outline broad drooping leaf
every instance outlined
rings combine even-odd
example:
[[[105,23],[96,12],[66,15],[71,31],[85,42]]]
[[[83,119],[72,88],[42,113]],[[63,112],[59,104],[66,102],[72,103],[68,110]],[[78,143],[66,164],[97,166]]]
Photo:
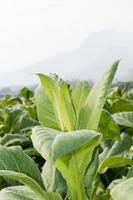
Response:
[[[61,199],[60,195],[59,195],[55,193],[47,193],[43,190],[44,188],[44,186],[42,180],[41,175],[34,161],[21,150],[21,148],[16,146],[12,147],[6,147],[0,146],[0,177],[9,178],[17,181],[25,185],[29,188],[34,192],[36,193],[36,196],[38,196],[38,199],[47,200],[55,200],[55,199],[59,200]],[[15,196],[16,200],[19,200],[19,196]],[[2,194],[3,196],[3,189],[1,193],[0,191],[0,198]],[[23,195],[22,194],[22,199],[24,199]],[[4,197],[3,200],[6,200]],[[14,200],[13,198],[10,200]]]
[[[130,178],[117,185],[111,190],[111,196],[113,200],[126,200],[124,199],[128,200],[132,200],[133,198],[133,178]]]
[[[11,95],[6,95],[4,98],[0,99],[0,107],[3,108],[7,107],[11,107],[22,102],[21,101],[20,99],[16,97],[12,97]]]
[[[11,179],[16,180],[25,185],[31,189],[37,194],[39,195],[39,197],[43,199],[44,200],[45,200],[45,193],[43,189],[41,187],[35,180],[23,173],[19,173],[14,171],[6,170],[0,170],[0,176],[2,177],[6,177]]]
[[[15,133],[23,130],[24,129],[28,128],[28,129],[33,127],[39,124],[38,123],[38,122],[27,117],[26,115],[26,111],[25,111],[21,109],[14,109],[16,110],[12,110],[9,114],[9,116],[6,123],[8,133]]]
[[[101,173],[105,173],[105,171],[109,168],[113,168],[125,166],[129,165],[133,165],[133,160],[125,157],[120,157],[116,156],[112,157],[114,156],[111,157],[111,156],[107,158],[100,164],[99,168],[99,172]]]
[[[10,111],[9,116],[7,120],[6,125],[8,128],[8,133],[11,133],[16,132],[20,129],[18,128],[21,123],[21,122],[23,118],[26,114],[26,112],[24,110],[20,109],[14,109],[16,110],[11,110],[11,113]]]
[[[42,179],[38,168],[33,160],[23,152],[21,148],[16,146],[10,147],[8,147],[0,146],[0,170],[8,170],[16,172],[23,173],[27,175],[35,180],[43,187]]]
[[[34,200],[34,198],[32,198],[33,197],[33,193],[35,193],[35,197],[36,196],[38,200],[60,200],[62,199],[59,194],[53,193],[49,193],[45,192],[37,182],[33,179],[26,175],[25,174],[12,171],[6,170],[0,170],[0,176],[5,177],[7,177],[18,181],[26,186],[25,188],[28,187],[26,190],[26,192],[29,191],[29,193],[32,189],[32,194],[31,199],[31,200],[33,199]],[[4,199],[1,200],[7,200],[5,195],[3,198],[2,195],[4,195],[3,191],[4,191],[3,189],[0,193],[0,197]],[[12,194],[10,193],[8,194],[6,193],[8,199],[10,196],[10,199],[10,200],[14,200],[12,195],[11,198],[10,195]],[[22,191],[21,190],[20,186],[16,186],[15,189],[20,192]],[[17,200],[21,200],[19,199],[20,195],[19,196],[16,192],[15,199]],[[24,193],[22,194],[21,192],[21,195],[22,200],[24,200],[25,195]],[[29,194],[28,196],[30,197]],[[20,187],[20,191],[19,190]]]
[[[47,191],[51,191],[60,192],[60,194],[64,193],[65,189],[66,191],[66,186],[65,182],[60,173],[56,170],[54,165],[53,164],[51,160],[51,157],[50,159],[48,155],[47,157],[47,149],[46,152],[45,156],[42,156],[48,161],[46,161],[42,171],[42,176],[44,184],[47,190]],[[51,135],[48,139],[49,141],[51,136],[51,138],[51,140],[52,138],[53,140],[52,135]],[[42,143],[42,148],[44,148],[43,144]],[[47,138],[45,138],[45,142],[47,140]],[[44,152],[45,154],[45,149]],[[54,135],[53,136],[54,138]]]
[[[133,112],[120,112],[122,113],[117,113],[112,115],[114,120],[115,120],[117,124],[127,127],[133,128]]]
[[[84,189],[84,185],[83,181],[86,169],[89,164],[91,160],[94,149],[99,143],[101,138],[100,134],[94,131],[88,130],[80,130],[69,132],[65,132],[65,133],[51,129],[47,128],[35,127],[36,128],[33,128],[31,139],[32,137],[33,144],[39,153],[40,152],[43,157],[47,160],[52,156],[52,160],[53,160],[57,168],[61,173],[66,180],[70,191],[70,196],[74,199],[81,200],[82,196],[86,196]],[[78,191],[74,193],[72,191]]]
[[[32,157],[37,156],[41,157],[41,155],[33,148],[35,147],[29,147],[24,150],[24,151],[28,156]]]
[[[112,156],[113,156],[117,155],[122,154],[127,151],[127,153],[133,144],[133,140],[131,136],[124,132],[121,134],[121,139],[120,141],[116,141],[112,146],[110,150],[107,155],[107,157]]]
[[[101,115],[104,104],[105,104],[108,93],[116,71],[119,63],[119,61],[116,61],[104,74],[99,81],[97,81],[91,90],[86,100],[86,102],[85,104],[82,108],[79,114],[78,125],[78,129],[88,129],[97,130],[97,129]]]
[[[70,94],[67,83],[60,79],[56,76],[52,76],[52,77],[41,74],[39,74],[39,77],[44,88],[46,94],[51,104],[49,104],[48,105],[49,106],[51,107],[52,104],[52,109],[50,108],[50,111],[53,110],[56,117],[56,123],[58,126],[60,130],[70,130],[70,131],[74,129],[76,121],[75,112],[72,103],[71,99]],[[36,101],[39,101],[38,97],[36,95]],[[46,104],[44,105],[47,105],[47,104],[47,101]],[[38,104],[39,106],[39,103]]]
[[[42,200],[38,195],[29,188],[25,186],[16,186],[12,187],[9,187],[4,189],[0,191],[0,199],[3,200]]]
[[[102,111],[104,112],[102,112],[99,124],[99,129],[100,131],[103,135],[103,139],[114,140],[119,140],[120,138],[120,130],[118,126],[113,119],[108,111],[104,110]]]
[[[129,112],[133,111],[133,101],[131,100],[129,100],[125,98],[119,98],[119,99],[115,101],[109,109],[110,113],[114,114],[115,113],[125,112]]]
[[[7,146],[5,147],[16,145],[24,146],[23,145],[31,143],[30,142],[30,138],[26,137],[25,135],[19,134],[5,134],[4,136],[0,138],[0,145]]]

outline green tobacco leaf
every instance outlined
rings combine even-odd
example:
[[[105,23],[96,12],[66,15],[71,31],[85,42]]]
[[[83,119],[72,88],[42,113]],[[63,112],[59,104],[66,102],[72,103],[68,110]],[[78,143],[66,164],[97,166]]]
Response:
[[[92,159],[86,171],[85,178],[85,185],[87,193],[90,198],[91,199],[92,199],[95,186],[96,179],[98,170],[99,162],[99,149],[96,148],[93,153]]]
[[[128,178],[133,177],[133,166],[131,166],[128,172],[127,177]]]
[[[27,104],[29,103],[25,104],[27,103],[23,104],[22,108],[27,111],[27,115],[30,119],[35,120],[37,119],[37,115],[36,108],[35,104]]]
[[[102,114],[100,119],[99,128],[100,131],[103,135],[103,139],[112,140],[120,140],[120,130],[118,126],[113,119],[108,111],[104,110],[103,109]]]
[[[8,127],[8,131],[9,133],[18,132],[19,130],[19,128],[18,128],[21,123],[21,122],[24,116],[25,117],[26,116],[26,112],[24,110],[20,109],[15,109],[17,110],[12,110],[9,114],[9,116],[7,120],[6,125]]]
[[[30,148],[26,148],[24,151],[27,155],[31,157],[36,156],[42,157],[41,156],[34,148],[35,147],[28,147]]]
[[[7,170],[0,170],[0,176],[5,177],[6,177],[16,180],[20,182],[29,188],[34,192],[37,197],[38,195],[38,199],[45,200],[62,200],[62,199],[59,194],[55,193],[49,193],[45,192],[35,180],[26,175],[22,173],[15,172]],[[20,186],[16,187],[14,187],[19,189]],[[0,194],[1,196],[1,192]]]
[[[63,200],[61,196],[57,193],[52,192],[48,192],[50,193],[47,193],[47,199],[45,200]]]
[[[70,131],[74,129],[76,121],[74,108],[73,107],[71,100],[70,93],[68,88],[67,83],[62,80],[57,77],[59,76],[54,76],[50,77],[42,74],[39,74],[39,77],[41,82],[48,97],[51,103],[56,116],[58,123],[59,128],[60,126],[60,130],[64,130],[65,129]]]
[[[85,103],[86,101],[86,99],[90,91],[90,87],[87,81],[79,81],[81,82],[77,82],[72,90],[72,99],[76,114],[78,120],[78,118],[79,114],[82,107]]]
[[[41,200],[46,200],[45,196],[46,196],[45,192],[44,191],[41,187],[36,181],[25,174],[23,173],[19,173],[14,171],[6,170],[0,170],[0,176],[3,177],[12,178],[10,179],[16,180],[25,185],[28,187],[37,194],[38,194],[39,197],[43,199]]]
[[[56,169],[51,160],[47,160],[44,165],[42,172],[42,178],[47,191],[51,192],[52,191],[57,192],[61,194],[62,194],[62,195],[67,193],[67,188],[65,180],[63,178],[58,170]]]
[[[116,101],[115,101],[109,109],[110,113],[114,114],[113,113],[125,112],[129,112],[133,111],[133,101],[123,98],[120,98]]]
[[[130,178],[117,185],[112,189],[110,193],[113,200],[126,200],[124,199],[128,200],[132,200],[133,198],[133,178]]]
[[[48,192],[49,191],[53,191],[60,192],[60,194],[64,192],[65,190],[66,185],[64,180],[58,171],[56,170],[54,165],[51,159],[50,154],[50,147],[53,141],[56,136],[57,135],[61,133],[62,132],[56,131],[53,130],[55,129],[52,129],[36,127],[36,128],[33,129],[33,133],[35,130],[35,134],[32,134],[32,140],[35,147],[47,161],[46,161],[42,171],[42,176],[44,184]],[[47,135],[44,135],[45,134]]]
[[[23,118],[20,124],[19,124],[17,129],[21,131],[21,132],[26,129],[28,129],[28,130],[35,126],[39,125],[39,123],[37,121],[27,117],[23,117]]]
[[[119,63],[119,61],[116,61],[104,74],[99,81],[97,81],[91,90],[87,98],[86,103],[81,110],[79,116],[78,125],[78,129],[88,129],[97,130],[103,107],[106,101],[111,85]]]
[[[34,147],[36,148],[38,152],[40,152],[45,159],[48,160],[51,155],[53,160],[54,161],[57,168],[61,173],[66,180],[72,197],[73,198],[77,200],[82,200],[82,195],[85,196],[84,185],[82,184],[86,169],[91,160],[94,149],[99,143],[101,138],[100,134],[94,131],[88,130],[80,130],[69,132],[65,132],[65,133],[46,128],[37,127],[33,128],[33,129],[31,138],[33,142]],[[78,191],[74,193],[72,191]]]
[[[112,181],[109,185],[107,189],[107,191],[111,191],[115,186],[121,183],[125,180],[126,180],[126,177],[121,177],[123,178],[119,178]]]
[[[39,86],[35,91],[35,100],[36,104],[37,112],[38,119],[40,123],[42,126],[56,129],[58,129],[61,127],[58,124],[58,122],[56,118],[56,115],[52,106],[52,104],[49,99],[44,90],[43,87]]]
[[[39,196],[27,187],[23,186],[16,186],[12,187],[9,187],[4,189],[0,191],[0,199],[3,200],[42,200]]]
[[[15,145],[19,145],[28,144],[30,141],[31,140],[27,137],[23,135],[19,134],[8,134],[4,135],[4,136],[0,138],[0,145],[6,146],[6,147]]]
[[[22,97],[26,100],[28,100],[34,96],[34,95],[33,91],[28,89],[27,87],[24,87],[20,90],[19,95]]]
[[[8,170],[17,172],[26,174],[27,175],[35,180],[43,187],[42,179],[40,173],[40,172],[34,161],[28,156],[23,152],[21,148],[16,146],[12,147],[8,147],[0,146],[0,170]]]
[[[75,129],[76,119],[75,110],[74,110],[70,94],[67,84],[68,83],[62,82],[59,89],[58,100],[58,104],[60,108],[60,114],[62,118],[64,125],[64,126],[67,131],[71,131]]]
[[[126,133],[123,132],[121,135],[121,140],[119,142],[117,141],[113,144],[110,150],[107,155],[107,157],[112,156],[118,155],[124,153],[125,151],[129,151],[130,148],[133,144],[133,140],[131,136]]]
[[[99,172],[101,173],[105,173],[108,168],[123,167],[121,166],[133,165],[133,160],[132,160],[128,158],[115,156],[113,157],[109,157],[104,160],[100,165],[99,168]]]
[[[33,144],[33,145],[35,148],[42,156],[45,160],[49,160],[49,159],[51,156],[51,146],[55,137],[62,132],[58,131],[57,131],[53,129],[47,128],[43,128],[39,126],[32,128],[32,133],[31,137]]]
[[[14,109],[16,110],[12,110],[9,114],[9,116],[7,120],[6,125],[8,128],[8,132],[11,133],[15,133],[21,131],[23,129],[27,128],[31,128],[39,124],[38,123],[38,122],[31,119],[26,116],[26,111],[25,111],[21,109]]]
[[[133,112],[120,112],[122,113],[117,113],[112,115],[113,119],[115,120],[117,124],[127,127],[133,128]]]
[[[22,102],[21,101],[20,99],[15,97],[11,97],[10,95],[8,96],[9,95],[5,96],[5,99],[4,97],[3,101],[0,102],[0,107],[4,107],[2,108],[7,107],[13,106]]]
[[[0,120],[6,122],[8,118],[9,112],[6,108],[0,108]]]
[[[52,149],[52,156],[54,161],[65,154],[67,154],[73,151],[78,148],[82,145],[86,143],[96,137],[99,141],[99,138],[101,138],[101,135],[98,133],[94,131],[88,130],[79,130],[70,132],[66,132],[64,133],[60,131],[57,131],[53,129],[37,126],[32,129],[32,133],[31,138],[34,146],[37,150],[37,151],[41,153],[42,155],[46,160],[49,159],[49,158],[51,154],[51,147]],[[60,152],[58,148],[62,149],[61,150]]]
[[[128,98],[133,101],[133,88],[129,90],[128,93]]]

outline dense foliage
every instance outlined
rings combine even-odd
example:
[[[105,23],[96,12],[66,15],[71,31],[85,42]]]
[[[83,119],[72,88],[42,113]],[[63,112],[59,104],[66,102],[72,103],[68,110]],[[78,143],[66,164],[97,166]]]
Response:
[[[22,89],[16,98],[8,95],[0,99],[0,193],[0,199],[3,200],[94,200],[132,200],[133,194],[133,113],[133,89],[131,86],[111,87],[112,82],[119,63],[117,60],[103,75],[95,84],[91,89],[87,81],[76,82],[72,87],[65,81],[61,79],[56,75],[47,76],[43,74],[38,74],[41,83],[36,89],[35,94],[30,90],[26,88]]]

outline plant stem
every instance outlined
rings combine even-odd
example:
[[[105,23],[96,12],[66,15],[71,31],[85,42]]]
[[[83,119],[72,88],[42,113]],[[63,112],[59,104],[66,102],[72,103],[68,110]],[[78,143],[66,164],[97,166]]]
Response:
[[[88,200],[88,199],[85,192],[84,185],[83,183],[82,185],[81,174],[79,172],[78,168],[78,164],[75,156],[73,152],[72,159],[72,166],[74,166],[70,169],[72,170],[71,173],[73,177],[73,182],[71,179],[70,184],[68,180],[68,185],[70,193],[70,199],[73,200]]]

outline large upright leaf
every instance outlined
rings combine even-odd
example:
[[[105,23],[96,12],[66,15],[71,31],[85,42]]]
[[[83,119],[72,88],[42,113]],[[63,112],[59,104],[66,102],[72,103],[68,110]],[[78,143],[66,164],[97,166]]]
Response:
[[[12,147],[8,147],[0,146],[0,170],[8,170],[17,172],[26,174],[27,175],[35,180],[43,187],[42,179],[38,168],[33,160],[23,152],[21,148],[16,146]]]
[[[86,169],[89,164],[91,160],[94,149],[99,143],[101,138],[100,134],[94,131],[88,130],[80,130],[69,132],[65,132],[65,133],[46,128],[37,127],[33,128],[31,139],[32,137],[33,144],[37,151],[41,153],[43,157],[47,160],[51,156],[56,166],[66,180],[71,194],[70,196],[75,200],[82,200],[83,195],[85,200],[87,198],[86,197],[84,189],[85,189],[83,181]],[[74,191],[76,192],[71,192]]]
[[[90,87],[87,81],[79,81],[81,82],[77,82],[72,90],[72,99],[76,114],[77,118],[78,119],[80,111],[82,107],[86,101],[86,99],[90,91]]]
[[[128,200],[132,200],[133,198],[133,178],[130,178],[117,185],[111,190],[111,196],[113,200],[126,200],[124,199]]]
[[[122,112],[120,113],[116,113],[112,115],[113,119],[115,120],[117,124],[127,127],[133,128],[133,112]]]
[[[35,100],[36,104],[37,112],[38,119],[41,125],[47,127],[56,129],[60,129],[60,127],[57,120],[56,115],[52,106],[52,104],[49,99],[45,92],[43,87],[42,86],[38,86],[36,90],[35,91]]]
[[[105,110],[103,110],[101,116],[99,125],[99,129],[100,131],[103,135],[103,139],[110,140],[119,140],[120,138],[120,129],[119,127],[113,119],[109,112]]]
[[[119,63],[119,61],[116,61],[104,74],[99,81],[97,81],[91,90],[86,100],[86,103],[81,110],[79,115],[78,126],[79,129],[88,129],[97,130],[103,107],[106,101],[107,96],[109,92],[110,87],[114,77],[116,71]]]
[[[67,83],[55,76],[50,77],[42,74],[39,74],[39,77],[46,93],[52,105],[53,109],[54,110],[58,125],[60,128],[60,130],[70,130],[70,131],[74,129],[76,121],[75,114],[75,112],[72,104],[70,95]]]

